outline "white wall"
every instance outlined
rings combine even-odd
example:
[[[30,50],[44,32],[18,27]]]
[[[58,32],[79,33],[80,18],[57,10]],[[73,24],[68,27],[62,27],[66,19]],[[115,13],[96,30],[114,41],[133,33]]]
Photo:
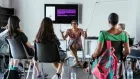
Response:
[[[0,0],[0,6],[3,7],[11,8],[12,2],[11,1],[13,0]]]
[[[3,7],[11,8],[12,4],[12,1],[11,3],[12,0],[3,0]]]
[[[136,22],[136,31],[137,41],[140,41],[140,0],[137,0],[137,9],[136,7],[137,11]]]
[[[48,3],[56,4],[71,3],[82,4],[83,8],[82,13],[82,24],[81,24],[78,26],[84,29],[85,29],[88,27],[88,35],[91,36],[98,36],[100,30],[106,29],[110,27],[108,27],[107,16],[108,16],[110,12],[117,12],[119,15],[121,20],[119,21],[126,23],[127,26],[125,27],[128,29],[126,29],[132,37],[135,37],[136,35],[136,13],[135,8],[137,8],[133,5],[131,4],[134,4],[133,0],[124,1],[120,2],[111,2],[107,3],[105,2],[98,4],[95,10],[95,14],[93,15],[93,19],[90,25],[91,26],[88,26],[90,22],[92,18],[93,9],[95,4],[95,1],[97,0],[12,0],[12,7],[15,8],[16,12],[16,16],[17,15],[20,17],[21,21],[21,26],[29,38],[29,41],[32,42],[35,38],[35,36],[40,25],[40,23],[44,16],[44,4],[50,4]],[[61,38],[60,31],[59,33],[60,25],[61,24],[54,24],[55,33],[56,32],[58,37]],[[66,29],[71,27],[69,26],[71,25],[67,24],[61,26],[63,27],[62,30],[66,30]],[[117,1],[115,0],[99,0],[102,1]]]
[[[3,0],[0,0],[0,6],[3,6]]]

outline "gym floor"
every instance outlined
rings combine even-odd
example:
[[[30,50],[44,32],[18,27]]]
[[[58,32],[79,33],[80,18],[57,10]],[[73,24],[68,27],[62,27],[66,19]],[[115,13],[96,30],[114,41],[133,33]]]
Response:
[[[49,74],[49,75],[47,79],[51,79],[52,77],[55,73],[56,72],[52,65],[47,63],[44,63],[43,65],[43,69],[45,73]],[[71,79],[70,76],[71,78],[70,73],[72,69],[70,66],[71,64],[72,66],[72,60],[70,60],[70,65],[65,65],[63,66],[62,75],[62,79]],[[84,72],[82,68],[75,68],[76,72],[76,76],[77,78],[75,79],[88,79],[88,74]],[[39,79],[37,78],[36,78],[36,74],[35,72],[33,75],[35,75],[35,76],[32,77],[32,74],[33,73],[29,73],[31,74],[29,78],[29,79]],[[0,79],[2,79],[3,75],[4,74],[0,74]],[[89,79],[93,79],[92,76],[89,76]],[[40,66],[41,68],[41,63]]]
[[[65,63],[62,70],[62,79],[71,79],[71,74],[70,73],[72,69],[70,66],[71,66],[73,62],[71,58],[69,61],[69,65],[65,65]],[[51,79],[53,75],[54,75],[56,71],[54,69],[51,64],[43,64],[43,68],[45,73],[49,74],[49,77],[46,79]],[[75,68],[76,74],[76,79],[88,79],[88,73],[85,73],[82,68]],[[93,78],[90,74],[89,79],[93,79]],[[33,79],[36,79],[35,75],[34,78],[32,78]],[[31,78],[29,78],[30,79],[31,79]]]

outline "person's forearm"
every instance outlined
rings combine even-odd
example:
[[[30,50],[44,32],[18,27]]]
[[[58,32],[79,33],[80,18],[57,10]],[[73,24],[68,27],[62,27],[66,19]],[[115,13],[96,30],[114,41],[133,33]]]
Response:
[[[85,38],[87,38],[87,32],[85,32]]]
[[[35,49],[34,46],[30,47],[32,48],[35,53]]]
[[[98,55],[94,52],[92,56],[94,58],[96,58]]]
[[[129,51],[125,51],[124,54],[125,58],[126,57],[131,53]]]
[[[92,57],[94,58],[98,57],[101,53],[101,51],[97,49],[93,52]]]
[[[95,57],[99,56],[99,54],[96,50],[92,55],[93,58],[97,58]]]
[[[64,35],[63,34],[62,32],[61,34],[64,41],[66,39]]]
[[[126,56],[130,54],[130,50],[129,45],[128,47],[124,49],[124,56],[126,57],[128,57]]]

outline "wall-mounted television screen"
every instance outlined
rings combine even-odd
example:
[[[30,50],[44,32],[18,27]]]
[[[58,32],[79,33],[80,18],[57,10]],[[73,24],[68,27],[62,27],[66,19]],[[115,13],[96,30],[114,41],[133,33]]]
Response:
[[[77,20],[78,22],[78,4],[45,4],[45,17],[50,17],[52,19],[53,23],[71,23],[72,20]]]

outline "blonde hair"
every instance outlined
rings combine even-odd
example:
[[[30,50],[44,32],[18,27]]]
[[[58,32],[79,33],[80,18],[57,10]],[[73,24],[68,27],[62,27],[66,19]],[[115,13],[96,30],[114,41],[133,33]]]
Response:
[[[124,23],[120,23],[119,25],[123,31],[124,29],[125,31],[125,24]]]

